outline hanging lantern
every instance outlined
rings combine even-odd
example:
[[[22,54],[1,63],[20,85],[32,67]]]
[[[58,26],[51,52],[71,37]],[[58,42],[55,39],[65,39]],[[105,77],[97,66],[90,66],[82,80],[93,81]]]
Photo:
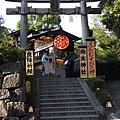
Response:
[[[55,37],[54,42],[54,46],[58,48],[59,49],[64,49],[68,47],[69,43],[69,39],[64,35],[59,35]]]
[[[50,0],[50,5],[51,11],[54,11],[55,12],[59,10],[60,0]]]

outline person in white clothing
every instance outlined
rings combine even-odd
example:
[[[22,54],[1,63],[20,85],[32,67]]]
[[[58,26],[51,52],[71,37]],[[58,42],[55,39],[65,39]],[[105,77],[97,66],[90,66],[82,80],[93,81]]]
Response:
[[[50,52],[46,51],[45,52],[42,57],[42,64],[43,64],[45,69],[44,73],[41,74],[43,75],[49,75],[49,58],[48,53]]]

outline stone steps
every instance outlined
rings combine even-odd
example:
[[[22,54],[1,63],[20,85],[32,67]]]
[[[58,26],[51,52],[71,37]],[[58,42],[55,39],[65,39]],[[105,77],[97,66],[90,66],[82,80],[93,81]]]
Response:
[[[63,95],[70,94],[74,94],[72,93],[77,94],[81,94],[85,92],[82,90],[72,90],[66,91],[62,90],[64,91],[60,90],[62,91],[49,91],[45,92],[47,91],[43,91],[39,94],[42,95],[52,95],[59,94],[57,95],[65,94]]]
[[[45,117],[41,117],[40,120],[99,120],[97,115],[73,115],[75,116],[71,115],[73,116],[51,116]]]
[[[61,102],[53,103],[55,102],[51,103],[40,103],[40,107],[53,107],[56,106],[57,107],[66,106],[64,107],[69,106],[80,106],[91,105],[89,101],[85,101],[81,102]]]
[[[41,95],[40,97],[41,99],[46,98],[62,98],[67,97],[65,98],[74,97],[85,97],[85,94],[81,93],[82,94],[58,94],[48,95],[50,94],[45,95]]]
[[[44,80],[43,78],[39,80],[39,96],[40,116],[40,120],[99,120],[98,116],[93,108],[84,91],[82,87],[76,78],[64,78],[44,77]]]
[[[85,111],[61,111],[55,112],[57,111],[47,112],[41,112],[41,116],[42,114],[41,118],[42,117],[50,116],[49,117],[54,115],[54,117],[57,116],[63,117],[64,115],[64,117],[67,116],[65,117],[70,116],[75,116],[73,117],[78,116],[82,115],[80,116],[87,115],[85,116],[90,115],[92,115],[90,116],[95,115],[95,112],[92,110],[87,110]]]

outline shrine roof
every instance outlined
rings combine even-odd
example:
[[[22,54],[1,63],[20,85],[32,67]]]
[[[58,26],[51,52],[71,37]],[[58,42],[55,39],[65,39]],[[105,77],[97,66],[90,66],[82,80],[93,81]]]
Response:
[[[45,29],[43,30],[39,30],[35,32],[37,33],[32,35],[34,36],[28,38],[28,42],[32,40],[37,40],[35,39],[40,40],[41,40],[42,37],[46,37],[50,39],[52,37],[53,38],[57,36],[58,35],[64,35],[68,37],[70,39],[68,40],[76,41],[81,39],[81,38],[74,35],[65,31],[62,29],[55,29],[49,30]]]

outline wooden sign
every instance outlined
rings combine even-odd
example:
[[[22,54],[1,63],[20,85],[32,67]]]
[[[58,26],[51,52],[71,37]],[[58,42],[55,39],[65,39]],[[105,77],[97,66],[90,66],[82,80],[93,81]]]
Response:
[[[34,65],[33,54],[33,50],[27,50],[26,53],[26,75],[30,76],[28,75],[34,75]]]
[[[86,39],[87,45],[87,49],[88,63],[88,78],[96,77],[96,66],[95,53],[95,39],[92,37],[90,37]]]
[[[53,46],[53,40],[48,40],[50,41],[41,42],[43,43],[37,44],[35,46],[35,52],[37,52],[47,48]]]
[[[87,50],[86,46],[82,46],[80,47],[79,45],[80,49],[80,78],[87,78],[88,77],[87,66]]]
[[[27,93],[31,91],[31,82],[30,81],[26,81],[26,91]]]

